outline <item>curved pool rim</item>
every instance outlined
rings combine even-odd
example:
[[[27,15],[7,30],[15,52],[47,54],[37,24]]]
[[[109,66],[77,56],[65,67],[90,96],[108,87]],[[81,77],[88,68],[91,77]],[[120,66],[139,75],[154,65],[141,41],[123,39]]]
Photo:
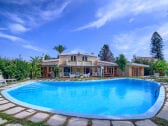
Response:
[[[29,81],[21,83],[21,85],[14,87],[9,88],[2,91],[1,93],[5,98],[14,103],[19,105],[33,109],[35,109],[41,111],[50,112],[55,114],[59,114],[67,116],[72,116],[85,118],[102,119],[113,119],[118,120],[135,119],[142,119],[151,118],[155,116],[159,111],[162,107],[164,103],[165,97],[165,91],[164,86],[163,86],[158,82],[153,81],[149,80],[138,79],[132,78],[116,78],[118,79],[114,79],[96,80],[85,80],[88,81],[109,81],[113,80],[128,79],[140,80],[144,81],[157,83],[160,87],[160,91],[158,95],[158,97],[153,106],[144,113],[142,114],[128,114],[116,116],[112,115],[107,115],[89,114],[90,115],[85,114],[71,113],[68,112],[55,110],[50,108],[44,107],[39,106],[30,104],[25,102],[20,101],[9,95],[8,92],[9,91],[16,89],[23,86],[28,85],[35,82],[50,82],[50,81],[36,80],[38,81]],[[82,81],[53,81],[55,82],[80,82]]]

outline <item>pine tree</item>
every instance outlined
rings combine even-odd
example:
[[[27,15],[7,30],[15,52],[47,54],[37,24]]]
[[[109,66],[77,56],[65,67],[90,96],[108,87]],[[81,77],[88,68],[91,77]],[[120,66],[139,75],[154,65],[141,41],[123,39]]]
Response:
[[[151,39],[151,55],[155,58],[163,60],[164,59],[163,52],[162,53],[163,49],[163,40],[161,36],[156,32],[154,32]]]
[[[106,44],[104,44],[104,45],[99,53],[99,55],[97,55],[101,58],[99,59],[103,61],[114,62],[115,59],[114,58],[113,54],[110,49],[108,45]]]

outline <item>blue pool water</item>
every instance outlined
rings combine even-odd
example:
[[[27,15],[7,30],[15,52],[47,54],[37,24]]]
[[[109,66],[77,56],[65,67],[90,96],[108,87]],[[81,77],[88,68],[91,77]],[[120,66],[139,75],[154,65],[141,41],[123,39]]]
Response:
[[[9,98],[15,102],[28,106],[33,108],[40,109],[52,112],[71,115],[78,115],[84,117],[93,117],[98,116],[102,117],[118,116],[135,115],[142,114],[148,111],[155,103],[158,97],[159,93],[159,87],[158,83],[148,81],[131,79],[118,79],[116,80],[90,81],[79,82],[48,82],[44,81],[30,82],[28,84],[10,89],[4,91],[3,93]]]

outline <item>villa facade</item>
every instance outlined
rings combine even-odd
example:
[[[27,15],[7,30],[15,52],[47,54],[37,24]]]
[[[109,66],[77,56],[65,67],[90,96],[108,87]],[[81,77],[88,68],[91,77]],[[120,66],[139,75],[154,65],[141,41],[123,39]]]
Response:
[[[50,78],[54,77],[53,67],[58,66],[59,68],[60,73],[60,77],[70,77],[71,75],[75,75],[72,77],[77,77],[81,76],[86,75],[94,77],[102,77],[100,76],[107,77],[116,77],[121,75],[121,72],[117,64],[112,62],[102,61],[96,56],[95,55],[85,54],[75,53],[77,54],[61,54],[58,59],[42,60],[41,66],[42,72],[42,77],[45,78]],[[129,63],[126,65],[125,74],[123,75],[128,76],[144,76],[144,67],[148,67],[147,65],[134,63]]]

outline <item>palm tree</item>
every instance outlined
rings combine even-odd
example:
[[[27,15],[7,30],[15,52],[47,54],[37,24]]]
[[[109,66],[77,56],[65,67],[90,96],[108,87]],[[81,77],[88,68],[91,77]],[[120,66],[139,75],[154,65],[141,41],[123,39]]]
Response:
[[[41,60],[40,57],[36,56],[35,57],[31,57],[31,65],[30,63],[31,71],[31,78],[35,78],[40,76],[41,72],[40,65]]]
[[[59,54],[60,55],[66,48],[66,47],[62,45],[57,45],[59,46],[55,46],[53,49],[57,51]]]

